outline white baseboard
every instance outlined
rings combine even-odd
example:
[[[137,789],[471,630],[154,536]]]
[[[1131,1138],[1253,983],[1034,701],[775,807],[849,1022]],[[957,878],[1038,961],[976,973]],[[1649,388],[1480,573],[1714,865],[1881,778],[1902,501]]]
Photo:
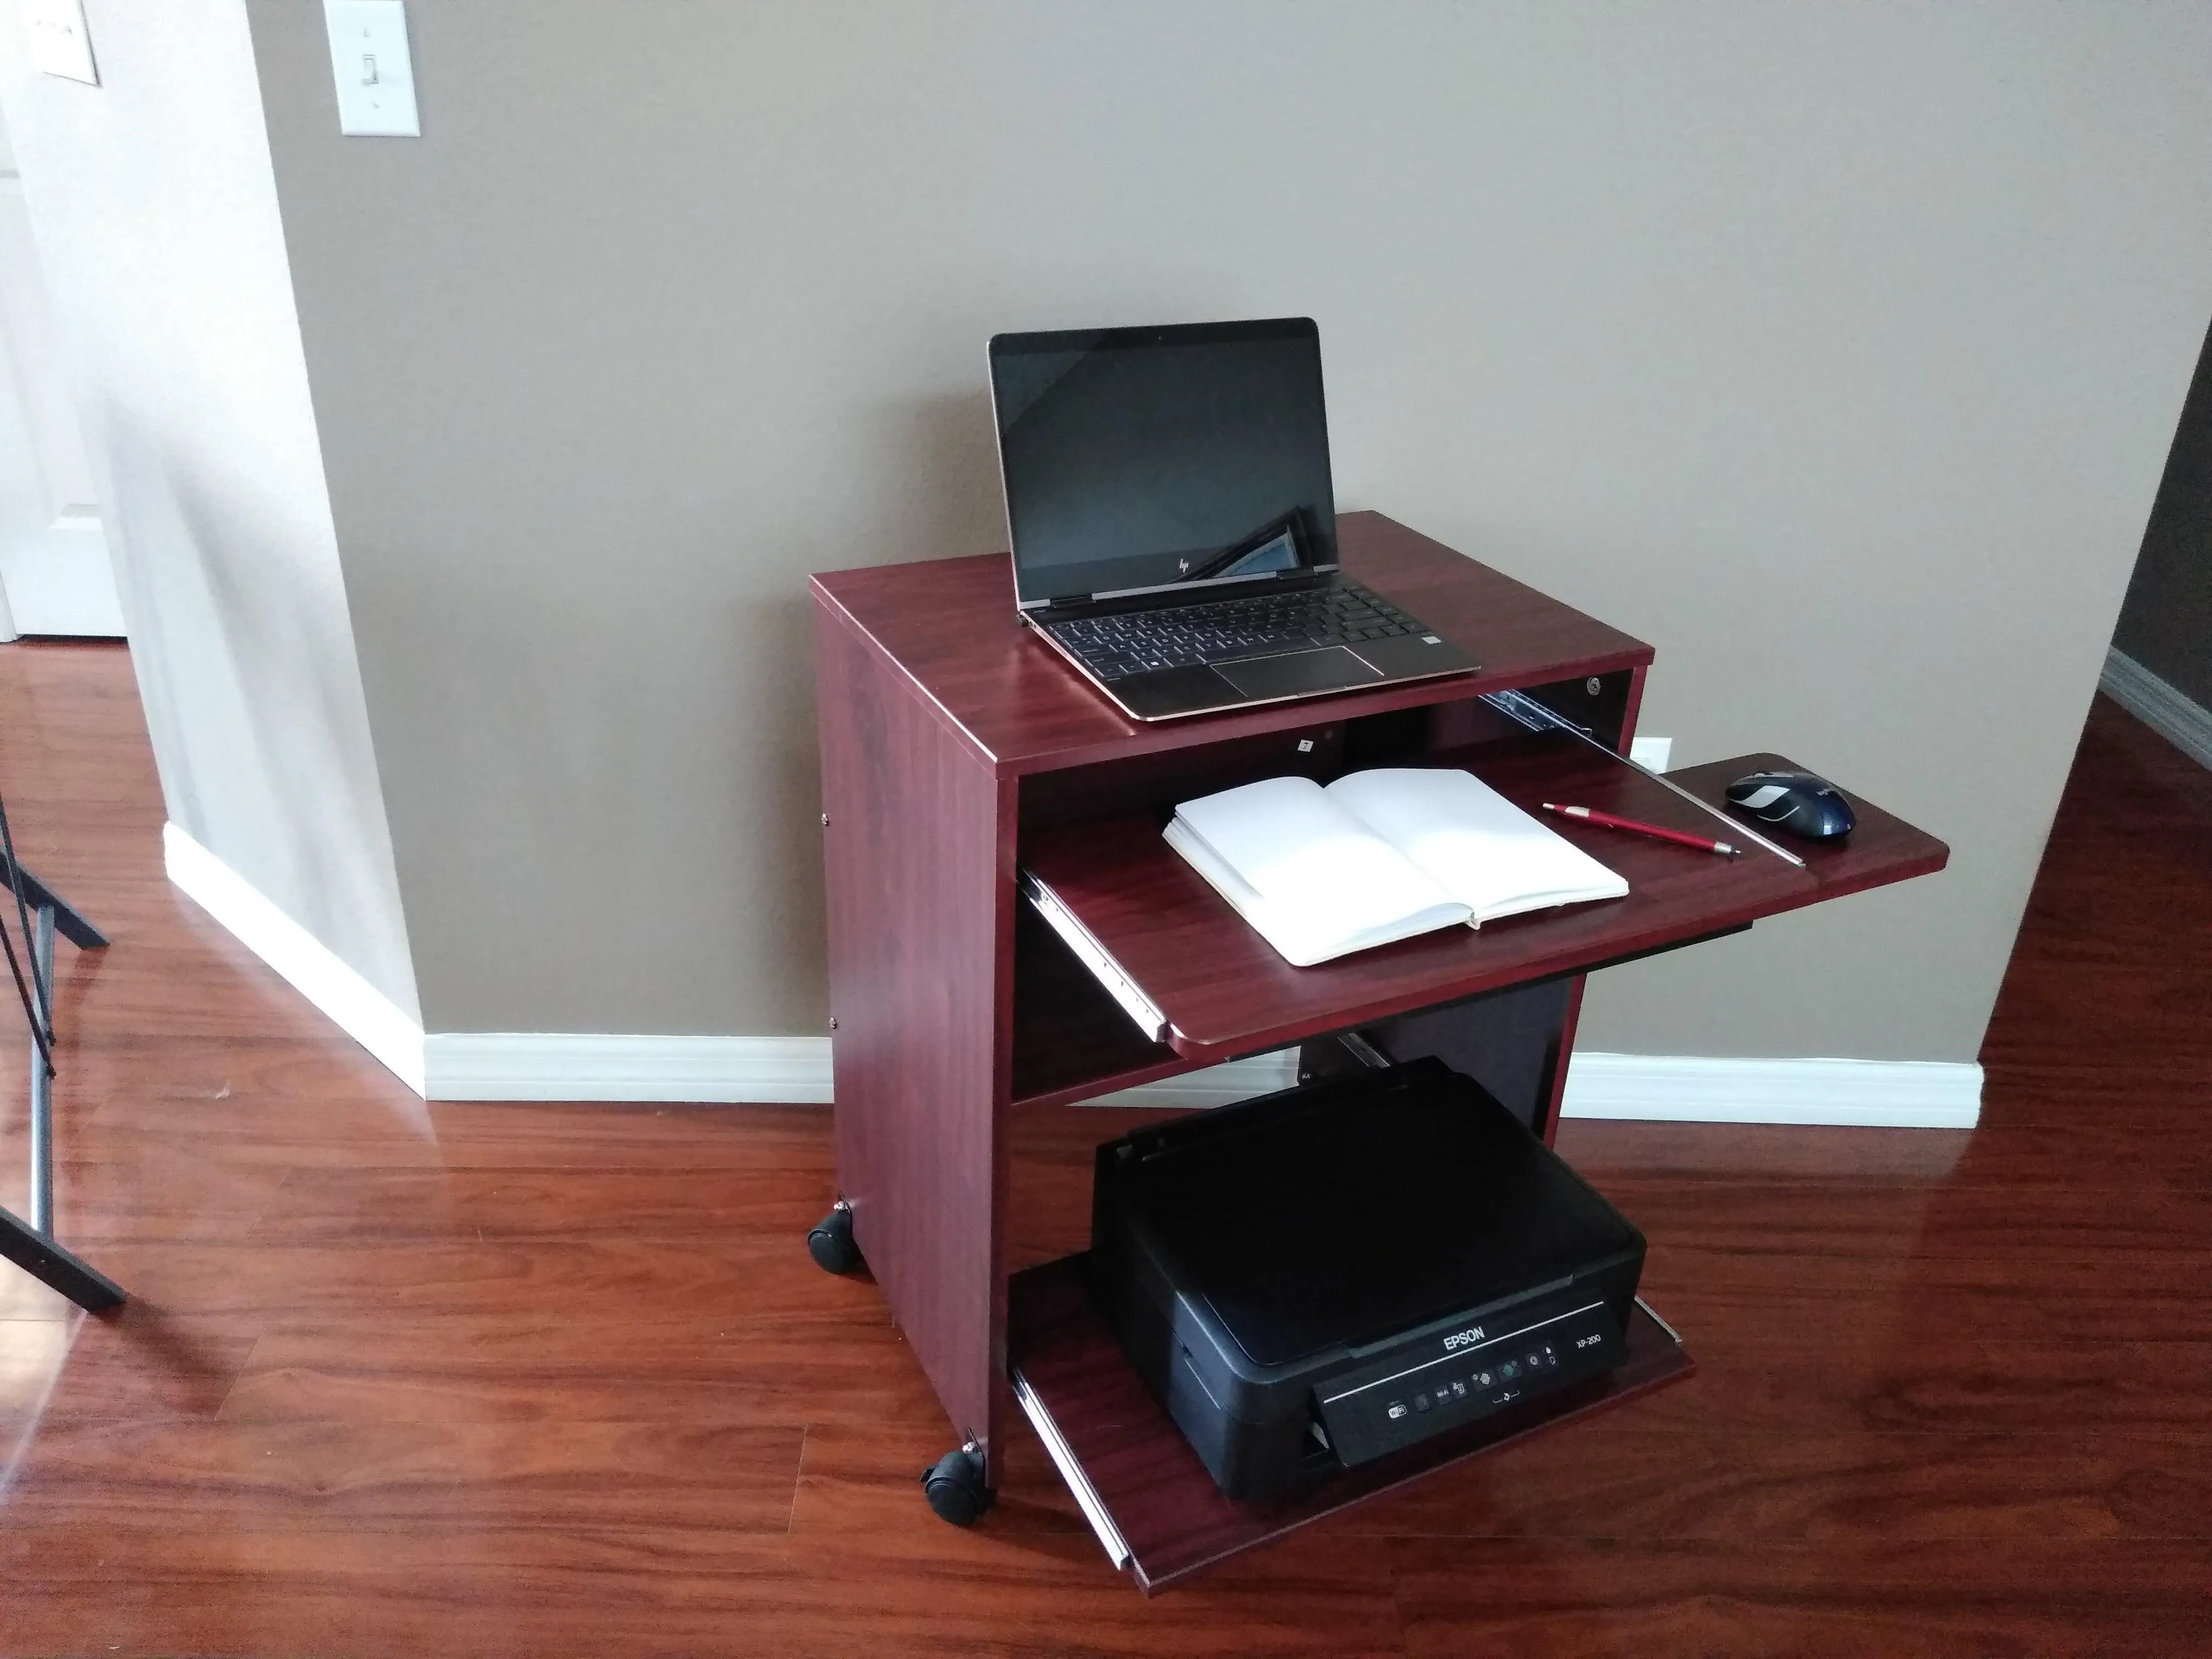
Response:
[[[1571,1066],[1565,1114],[1571,1116],[1690,1121],[1970,1129],[1978,1122],[1982,1076],[1978,1065],[1840,1060],[1757,1060],[1580,1053]],[[596,1036],[566,1034],[433,1034],[427,1041],[427,1092],[434,1100],[826,1103],[831,1098],[829,1040],[817,1037]],[[1203,1110],[1289,1086],[1296,1082],[1296,1052],[1286,1049],[1097,1097],[1091,1105]]]
[[[2111,648],[2100,679],[2100,688],[2123,707],[2204,767],[2212,768],[2212,713],[2119,649]]]
[[[1297,1049],[1291,1048],[1230,1062],[1085,1101],[1085,1105],[1178,1109],[1207,1109],[1295,1085],[1297,1080]]]
[[[1632,1055],[1577,1051],[1570,1066],[1562,1116],[1684,1121],[1966,1129],[1978,1122],[1983,1073],[1978,1063],[1887,1061],[1836,1059],[1758,1059]]]
[[[1971,1129],[1978,1121],[1983,1073],[1978,1064],[1814,1059],[1786,1060],[1637,1055],[1578,1051],[1571,1064],[1563,1115],[1626,1120]],[[1290,1048],[1100,1097],[1090,1105],[1203,1109],[1290,1086],[1297,1082],[1297,1051]]]
[[[165,869],[171,882],[418,1095],[424,1091],[424,1035],[421,1025],[247,881],[173,822],[163,826]]]
[[[427,1038],[425,1074],[428,1098],[445,1101],[579,1101],[782,1103],[828,1103],[832,1098],[830,1041],[820,1037],[433,1033]],[[1103,1097],[1087,1104],[1202,1109],[1289,1086],[1296,1082],[1296,1051],[1250,1058]]]
[[[426,1077],[428,1097],[442,1101],[570,1101],[776,1103],[827,1103],[831,1098],[830,1044],[825,1037],[732,1036],[653,1036],[554,1033],[433,1034],[427,1038]]]

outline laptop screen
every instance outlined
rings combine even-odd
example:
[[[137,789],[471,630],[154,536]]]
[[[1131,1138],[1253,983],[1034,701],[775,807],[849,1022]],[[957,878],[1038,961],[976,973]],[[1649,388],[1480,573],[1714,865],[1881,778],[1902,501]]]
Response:
[[[1000,335],[989,343],[991,376],[1018,600],[1026,608],[1058,597],[1102,596],[1336,565],[1336,537],[1317,331],[1308,319],[1133,329]]]

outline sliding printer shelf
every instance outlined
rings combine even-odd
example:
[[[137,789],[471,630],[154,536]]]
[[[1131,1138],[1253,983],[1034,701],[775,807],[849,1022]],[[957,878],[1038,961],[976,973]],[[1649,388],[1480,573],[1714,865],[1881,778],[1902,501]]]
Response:
[[[1126,1056],[1151,1061],[1161,1045],[1197,1066],[1534,981],[1583,972],[1740,928],[1766,916],[1942,868],[1948,854],[1943,844],[1854,794],[1850,797],[1859,826],[1844,844],[1791,843],[1802,868],[1738,836],[1743,855],[1730,860],[1659,841],[1548,817],[1547,823],[1628,880],[1627,896],[1492,922],[1480,929],[1450,927],[1310,968],[1288,964],[1162,839],[1163,813],[1146,811],[1059,825],[1035,836],[1021,854],[1024,872],[1089,944],[1102,980],[1132,986],[1159,1021],[1158,1042],[1140,1031]],[[1406,757],[1396,763],[1463,766],[1532,813],[1545,800],[1575,804],[1727,840],[1726,826],[1636,769],[1567,734],[1553,732]],[[1802,769],[1779,756],[1756,753],[1672,774],[1669,781],[1718,805],[1728,781],[1756,769]]]
[[[1130,1364],[1087,1291],[1085,1257],[1079,1254],[1014,1274],[1009,1283],[1009,1352],[1015,1395],[1108,1553],[1148,1594],[1224,1559],[1455,1463],[1628,1402],[1693,1374],[1694,1364],[1673,1332],[1638,1302],[1626,1333],[1630,1357],[1623,1365],[1600,1377],[1512,1407],[1404,1450],[1341,1473],[1295,1496],[1257,1504],[1224,1498],[1188,1441]]]

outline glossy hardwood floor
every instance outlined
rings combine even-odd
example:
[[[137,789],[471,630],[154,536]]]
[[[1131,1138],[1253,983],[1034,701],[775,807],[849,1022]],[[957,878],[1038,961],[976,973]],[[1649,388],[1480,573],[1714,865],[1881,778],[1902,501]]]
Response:
[[[415,1101],[162,879],[159,795],[125,657],[110,647],[0,647],[0,777],[27,861],[112,933],[104,957],[64,951],[61,1222],[67,1239],[137,1294],[121,1318],[87,1321],[0,1264],[0,1654],[301,1655],[1156,1654],[2180,1656],[2212,1650],[2212,781],[2107,703],[2093,718],[1989,1043],[1986,1123],[1972,1134],[1569,1124],[1560,1144],[1650,1236],[1650,1294],[1691,1340],[1702,1370],[1691,1383],[1313,1529],[1147,1602],[1110,1571],[1033,1440],[1018,1441],[1000,1507],[972,1534],[935,1522],[914,1483],[950,1432],[870,1285],[822,1275],[800,1243],[831,1191],[827,1115],[815,1109],[430,1105]],[[1071,1108],[1026,1118],[1018,1175],[1025,1262],[1080,1243],[1089,1148],[1130,1116]],[[21,1092],[0,1086],[0,1203],[22,1205]],[[24,1074],[26,1047],[1,1019],[0,1078]]]

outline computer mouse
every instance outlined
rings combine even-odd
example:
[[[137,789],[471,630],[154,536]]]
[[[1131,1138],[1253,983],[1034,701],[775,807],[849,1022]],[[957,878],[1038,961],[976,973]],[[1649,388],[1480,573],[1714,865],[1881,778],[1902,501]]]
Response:
[[[1848,801],[1836,787],[1813,773],[1778,771],[1759,771],[1738,779],[1727,786],[1724,798],[1762,823],[1801,838],[1821,842],[1836,841],[1851,833],[1856,819]]]

